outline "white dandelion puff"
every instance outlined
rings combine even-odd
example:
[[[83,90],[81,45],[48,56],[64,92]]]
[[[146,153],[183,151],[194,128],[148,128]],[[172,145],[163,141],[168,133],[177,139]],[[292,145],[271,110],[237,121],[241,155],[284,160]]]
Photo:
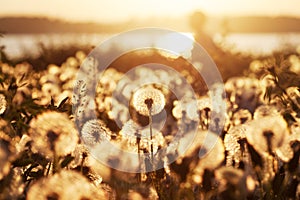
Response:
[[[111,138],[112,133],[111,132],[105,125],[103,121],[95,119],[94,119],[87,121],[83,126],[81,132],[81,137],[82,139],[85,144],[91,146],[99,144],[101,142],[106,140],[110,140]]]
[[[27,197],[28,200],[34,200],[55,199],[59,199],[63,200],[72,199],[107,199],[106,195],[104,190],[97,188],[90,183],[86,177],[77,172],[70,170],[64,170],[59,173],[47,178],[43,178],[38,181],[32,185],[29,189]]]
[[[274,151],[278,148],[283,145],[285,138],[285,137],[289,135],[288,130],[287,124],[284,119],[280,116],[269,116],[267,117],[263,117],[256,120],[253,120],[247,123],[247,127],[245,132],[247,140],[254,148],[257,152],[263,156],[266,155],[274,153]]]
[[[53,158],[55,152],[57,156],[62,156],[66,155],[70,153],[74,150],[76,145],[78,141],[78,133],[73,122],[69,118],[66,113],[61,113],[54,111],[50,111],[42,113],[35,118],[31,120],[30,124],[29,135],[33,141],[32,146],[34,151],[36,151],[47,157]]]
[[[159,90],[152,87],[144,87],[146,88],[141,88],[136,91],[133,95],[133,99],[132,100],[133,106],[139,114],[146,116],[149,116],[149,108],[151,111],[151,115],[153,115],[157,114],[162,111],[165,105],[165,98],[162,92]]]

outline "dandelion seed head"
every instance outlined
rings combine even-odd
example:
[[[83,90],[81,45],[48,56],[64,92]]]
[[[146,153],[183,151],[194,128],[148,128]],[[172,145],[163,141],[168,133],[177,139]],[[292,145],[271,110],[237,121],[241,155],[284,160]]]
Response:
[[[89,146],[93,146],[98,144],[106,140],[110,140],[111,138],[112,132],[108,129],[103,121],[98,119],[94,119],[87,121],[83,126],[81,132],[81,137],[84,143]]]
[[[89,182],[87,178],[75,171],[69,170],[63,170],[59,173],[57,173],[50,177],[40,179],[30,187],[27,196],[28,200],[42,200],[47,199],[54,198],[62,200],[72,199],[76,200],[85,199],[106,199],[105,192],[101,189],[97,188]]]
[[[247,140],[254,148],[255,150],[263,156],[269,153],[273,153],[278,148],[283,145],[283,141],[285,140],[285,137],[289,135],[288,130],[287,124],[284,119],[280,116],[267,116],[269,117],[258,118],[260,119],[249,121],[251,122],[246,123],[247,127],[245,132]],[[268,152],[271,150],[273,152]]]
[[[143,87],[134,92],[132,99],[132,104],[136,111],[142,115],[147,116],[149,115],[149,109],[151,109],[151,114],[153,115],[157,114],[162,111],[165,105],[165,98],[162,92],[159,90],[152,87]]]
[[[29,135],[32,139],[33,143],[32,144],[33,150],[38,152],[47,157],[53,158],[53,150],[59,156],[63,156],[69,154],[74,150],[76,145],[78,141],[78,133],[73,122],[69,120],[68,116],[64,113],[60,113],[55,111],[49,111],[43,113],[39,115],[35,118],[31,120],[30,124]]]

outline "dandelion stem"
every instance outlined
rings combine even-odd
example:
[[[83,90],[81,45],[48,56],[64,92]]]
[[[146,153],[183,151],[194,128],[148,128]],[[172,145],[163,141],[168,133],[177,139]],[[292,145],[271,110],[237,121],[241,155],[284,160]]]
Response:
[[[54,154],[53,161],[53,174],[55,174],[55,173],[60,171],[60,169],[59,160],[56,152],[54,149],[53,154]]]
[[[204,110],[205,112],[206,124],[206,128],[208,131],[209,125],[209,113],[210,109],[209,108],[205,108]]]
[[[153,152],[153,145],[152,141],[153,137],[152,132],[152,115],[151,111],[152,111],[153,100],[151,99],[147,99],[146,98],[145,103],[147,106],[149,114],[149,122],[150,136],[151,152],[151,161],[153,165],[153,157],[154,159]]]
[[[139,165],[139,169],[141,169],[141,164],[140,166],[141,161],[140,150],[140,135],[137,131],[136,136],[136,137],[138,152],[138,157]],[[138,176],[138,181],[141,182],[142,177],[141,170]]]
[[[151,108],[149,111],[149,121],[150,135],[151,150],[151,160],[153,164],[153,156],[154,158],[153,153],[153,145],[152,138],[153,140],[152,129],[152,121]]]

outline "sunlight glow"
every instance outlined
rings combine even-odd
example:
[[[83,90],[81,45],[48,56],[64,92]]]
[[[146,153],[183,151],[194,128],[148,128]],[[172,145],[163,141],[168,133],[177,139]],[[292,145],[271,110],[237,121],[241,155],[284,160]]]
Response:
[[[166,50],[167,49],[172,49],[176,51],[176,53],[178,53],[185,58],[189,58],[191,55],[191,51],[193,47],[194,42],[194,38],[192,34],[190,33],[180,33],[182,34],[190,39],[191,40],[184,40],[183,42],[180,36],[180,35],[174,33],[172,34],[168,34],[164,36],[159,40],[155,42],[155,46],[164,46]],[[177,43],[180,42],[180,44]]]
[[[299,16],[299,0],[291,0],[287,1],[275,0],[246,0],[242,3],[238,0],[212,0],[208,1],[202,0],[188,0],[184,1],[178,0],[154,0],[150,1],[130,0],[125,1],[117,0],[106,1],[102,0],[89,0],[85,1],[77,0],[65,0],[67,1],[54,0],[50,2],[45,0],[29,0],[25,1],[21,0],[2,0],[0,10],[0,16],[11,15],[9,16],[20,15],[38,15],[56,17],[76,21],[105,21],[109,22],[118,21],[125,21],[133,19],[140,19],[152,17],[157,17],[161,16],[166,17],[179,17],[185,15],[187,15],[196,10],[201,10],[210,15],[220,16],[227,15],[283,15],[290,15]]]

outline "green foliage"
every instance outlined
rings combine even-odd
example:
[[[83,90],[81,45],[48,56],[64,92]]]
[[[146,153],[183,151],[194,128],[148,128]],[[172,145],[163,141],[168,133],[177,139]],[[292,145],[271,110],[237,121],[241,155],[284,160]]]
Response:
[[[266,99],[270,102],[272,99],[276,98],[280,99],[283,104],[288,108],[290,108],[296,112],[296,114],[300,112],[299,102],[295,102],[295,101],[287,91],[289,88],[293,90],[296,92],[300,90],[300,74],[298,74],[292,71],[290,71],[289,66],[289,62],[281,57],[276,57],[266,66],[266,72],[263,76],[269,75],[272,77],[268,79],[274,83],[274,85],[267,86],[266,91],[264,97]]]
[[[70,111],[71,106],[67,101],[68,97],[64,98],[56,107],[53,98],[50,104],[45,106],[38,103],[39,98],[32,98],[31,93],[27,94],[20,92],[25,87],[32,87],[30,78],[33,77],[26,74],[21,75],[23,76],[16,76],[16,74],[11,71],[17,70],[12,67],[8,68],[5,63],[0,62],[0,94],[4,95],[6,102],[6,111],[0,116],[0,120],[5,120],[11,129],[4,132],[8,137],[10,142],[15,141],[19,141],[28,132],[30,121],[38,115],[49,110],[54,110],[60,112],[66,112]],[[6,177],[0,180],[0,193],[5,194],[6,189],[5,184],[10,184],[11,182],[13,170],[19,168],[23,170],[22,178],[25,183],[29,183],[35,180],[37,180],[48,175],[52,165],[52,161],[38,153],[34,153],[31,148],[31,143],[27,141],[22,150],[11,163],[11,170]],[[74,158],[70,155],[58,158],[61,168],[67,168]],[[36,74],[36,71],[30,71],[29,74],[31,73]],[[38,85],[34,86],[38,88],[42,87]],[[1,194],[0,198],[4,198]]]
[[[45,46],[43,43],[39,44],[39,52],[37,56],[35,55],[28,54],[25,52],[23,52],[23,56],[21,58],[11,59],[10,58],[10,62],[15,64],[24,62],[28,62],[30,64],[35,67],[35,71],[41,71],[46,70],[47,66],[50,64],[60,65],[69,57],[75,55],[76,52],[80,50],[80,51],[84,51],[85,53],[89,53],[89,52],[92,48],[88,46],[75,45],[49,46]]]

